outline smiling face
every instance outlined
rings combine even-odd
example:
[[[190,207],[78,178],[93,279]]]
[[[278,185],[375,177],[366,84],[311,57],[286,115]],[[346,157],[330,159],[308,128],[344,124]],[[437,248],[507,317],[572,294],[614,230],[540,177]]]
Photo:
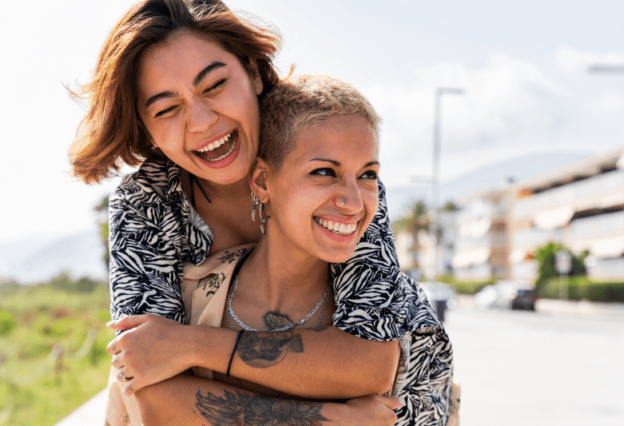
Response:
[[[257,154],[259,134],[259,109],[257,96],[261,93],[263,87],[259,76],[249,74],[238,58],[214,43],[188,32],[181,32],[169,39],[167,43],[154,46],[147,50],[141,61],[138,76],[138,89],[137,109],[156,146],[171,160],[194,175],[215,183],[225,185],[235,183],[246,177]]]
[[[366,119],[356,116],[338,116],[310,126],[299,132],[294,149],[286,156],[279,170],[262,161],[254,172],[254,177],[258,176],[258,168],[266,168],[266,191],[259,191],[267,203],[268,213],[272,216],[268,223],[267,237],[271,244],[278,244],[286,250],[297,250],[327,262],[344,262],[352,256],[357,243],[374,217],[378,207],[378,195],[377,176],[379,169],[377,141],[371,125]]]

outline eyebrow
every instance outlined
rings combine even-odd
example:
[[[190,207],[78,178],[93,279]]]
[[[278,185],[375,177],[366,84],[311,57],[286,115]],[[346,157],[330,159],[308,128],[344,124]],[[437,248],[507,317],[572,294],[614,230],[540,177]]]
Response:
[[[202,80],[211,72],[219,68],[226,66],[226,64],[218,61],[214,61],[206,67],[199,72],[195,78],[192,83],[194,87],[197,87]],[[177,95],[173,92],[169,91],[165,91],[157,94],[149,98],[145,104],[145,108],[147,108],[156,101],[167,98],[175,97]]]
[[[342,165],[340,162],[333,160],[321,158],[315,158],[309,161],[315,161],[328,162],[338,167],[341,167]],[[380,165],[379,161],[374,161],[364,164],[364,168],[369,167],[373,165]]]

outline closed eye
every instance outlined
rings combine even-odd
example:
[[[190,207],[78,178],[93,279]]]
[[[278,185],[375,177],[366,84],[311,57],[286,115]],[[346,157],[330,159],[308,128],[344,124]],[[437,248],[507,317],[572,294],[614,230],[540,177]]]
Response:
[[[177,105],[175,106],[173,106],[157,113],[156,113],[154,117],[157,118],[162,116],[172,111],[178,107]]]
[[[318,168],[309,173],[311,174],[309,175],[325,176],[332,177],[336,177],[335,171],[333,169],[329,168]]]
[[[225,77],[224,79],[219,80],[219,81],[204,91],[203,93],[206,94],[214,90],[223,85],[226,81]]]

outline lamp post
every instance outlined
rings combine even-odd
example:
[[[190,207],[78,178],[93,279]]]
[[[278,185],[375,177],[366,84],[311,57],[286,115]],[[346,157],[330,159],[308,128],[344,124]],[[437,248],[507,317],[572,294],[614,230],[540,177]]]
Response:
[[[437,88],[435,94],[435,110],[433,139],[434,144],[433,149],[433,167],[432,202],[432,208],[435,214],[435,218],[432,229],[435,240],[435,260],[434,271],[436,278],[439,274],[440,252],[440,207],[438,206],[439,200],[439,183],[440,165],[441,143],[441,99],[442,95],[464,95],[464,90],[460,88],[446,88]]]

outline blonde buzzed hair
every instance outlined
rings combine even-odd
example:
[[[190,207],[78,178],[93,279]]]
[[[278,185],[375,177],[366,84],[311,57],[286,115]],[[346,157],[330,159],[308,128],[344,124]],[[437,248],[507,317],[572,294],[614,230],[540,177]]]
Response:
[[[350,84],[328,76],[316,75],[302,75],[289,77],[276,84],[260,103],[261,115],[261,135],[258,155],[273,166],[279,169],[287,155],[294,149],[299,132],[313,124],[322,122],[332,117],[352,115],[365,118],[371,125],[377,140],[379,140],[379,124],[381,120],[372,106],[366,98]]]

